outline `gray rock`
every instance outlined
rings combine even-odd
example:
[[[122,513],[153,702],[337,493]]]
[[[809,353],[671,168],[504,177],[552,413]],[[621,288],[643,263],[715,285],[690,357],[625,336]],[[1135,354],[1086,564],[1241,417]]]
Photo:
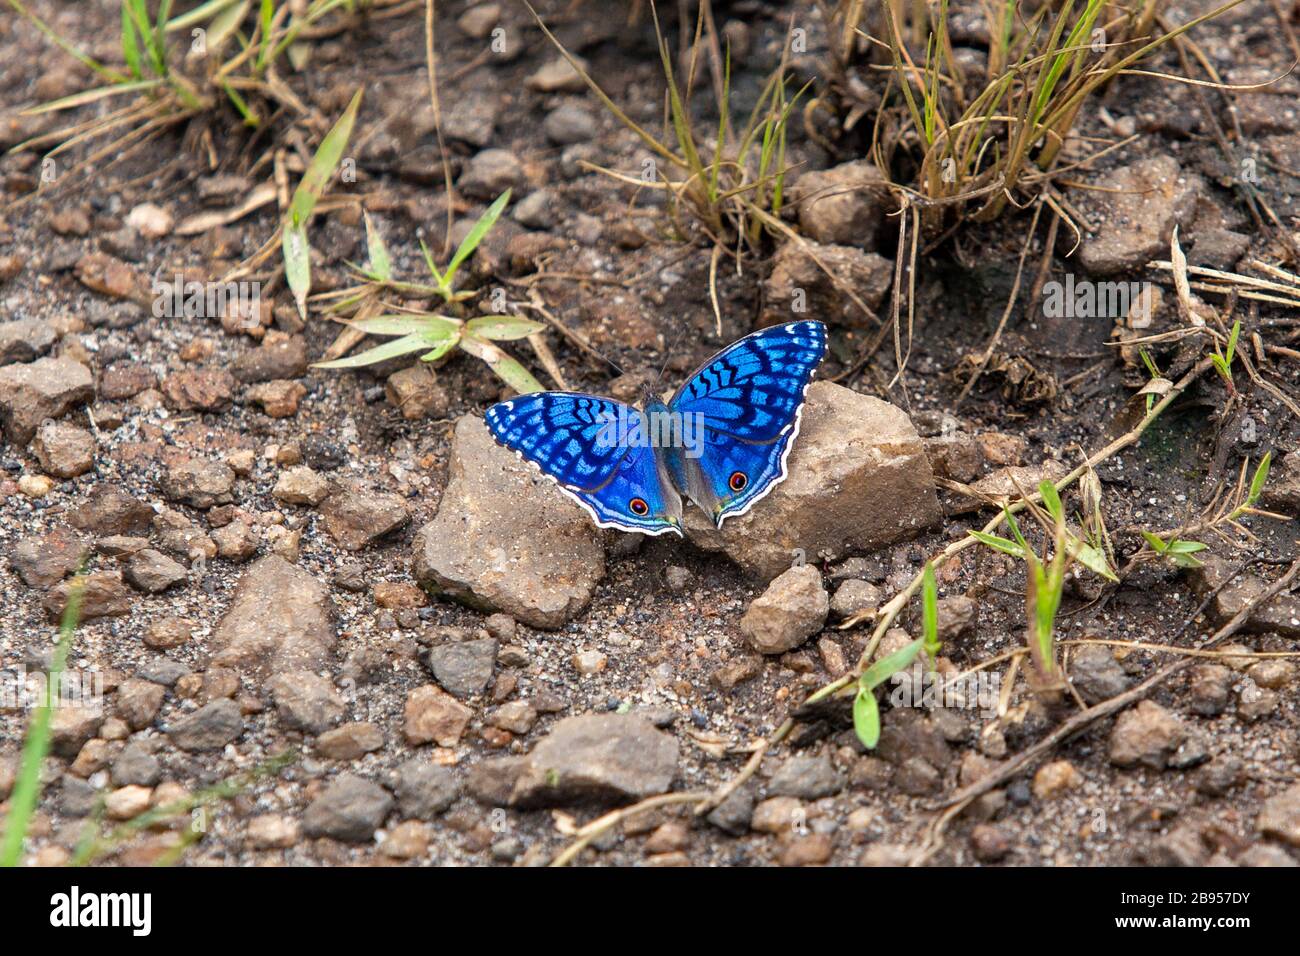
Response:
[[[1099,645],[1084,645],[1070,658],[1070,679],[1083,698],[1090,704],[1095,704],[1124,692],[1130,686],[1130,679],[1108,647]]]
[[[456,697],[465,698],[481,693],[493,676],[499,642],[491,638],[442,644],[429,648],[426,654],[426,662],[437,683]]]
[[[459,789],[454,775],[450,769],[432,763],[425,759],[415,758],[403,764],[396,772],[394,789],[397,796],[399,809],[403,817],[428,821],[447,810],[457,798]]]
[[[1223,754],[1212,759],[1197,770],[1195,776],[1195,786],[1198,792],[1211,796],[1222,796],[1243,782],[1245,765],[1241,759],[1233,755]]]
[[[678,742],[642,718],[627,714],[605,714],[570,717],[561,721],[533,748],[511,794],[511,804],[524,807],[564,805],[587,800],[604,801],[634,800],[667,791],[676,775],[679,752]]]
[[[1139,763],[1154,769],[1163,769],[1187,735],[1186,727],[1177,716],[1152,701],[1145,700],[1120,714],[1111,735],[1109,747],[1110,761],[1118,766],[1129,767]]]
[[[561,146],[590,140],[596,135],[598,128],[595,115],[587,108],[579,104],[570,102],[561,105],[549,113],[543,123],[544,133],[551,142]]]
[[[128,743],[112,764],[111,773],[113,784],[118,787],[130,785],[153,786],[161,780],[161,767],[158,760],[147,746],[134,741]]]
[[[749,830],[756,802],[754,790],[751,786],[740,786],[706,816],[707,821],[732,836],[742,836]]]
[[[309,837],[327,837],[348,842],[364,842],[373,838],[375,832],[383,823],[394,805],[393,798],[381,786],[352,774],[342,774],[333,782],[307,807],[303,817],[303,832]]]
[[[206,705],[177,721],[166,730],[175,746],[187,751],[211,751],[220,750],[240,736],[244,729],[244,722],[239,705],[233,700],[222,698]]]
[[[523,164],[511,150],[495,148],[482,150],[473,157],[457,182],[457,188],[465,195],[471,198],[490,201],[495,199],[508,189],[518,189],[526,180]]]
[[[345,704],[330,681],[310,671],[291,671],[276,674],[265,684],[274,701],[280,718],[287,726],[314,734],[322,734],[341,718],[345,711]]]
[[[773,257],[771,270],[764,284],[764,309],[761,323],[769,325],[813,316],[832,324],[856,328],[874,327],[872,316],[892,284],[893,268],[891,261],[876,253],[842,245],[822,245],[806,240],[799,242],[791,240],[784,243]]]
[[[1205,186],[1199,176],[1183,173],[1176,159],[1168,155],[1160,155],[1113,170],[1097,183],[1101,190],[1071,191],[1071,195],[1099,226],[1098,231],[1085,233],[1077,254],[1080,265],[1091,274],[1111,275],[1139,268],[1153,258],[1167,257],[1174,224],[1188,225],[1194,212],[1197,196]]]
[[[1286,638],[1300,638],[1300,595],[1284,592],[1257,606],[1250,615],[1244,629],[1256,632],[1275,632]],[[1209,608],[1217,620],[1224,623],[1245,608],[1257,604],[1260,595],[1269,587],[1269,582],[1257,575],[1248,573],[1239,575],[1218,593]],[[1230,563],[1216,555],[1204,553],[1198,556],[1203,565],[1191,572],[1191,583],[1199,593],[1206,594],[1220,586],[1230,574]]]
[[[132,554],[127,560],[124,567],[124,575],[127,581],[139,589],[149,594],[160,593],[186,580],[187,574],[186,568],[177,562],[156,550],[148,548]]]
[[[549,229],[557,223],[559,199],[552,189],[543,188],[531,193],[516,204],[512,211],[513,218],[522,225],[532,229]]]
[[[98,806],[99,796],[97,789],[88,782],[70,773],[65,773],[60,779],[60,792],[58,802],[59,812],[70,817],[85,817],[94,812]]]
[[[524,757],[508,756],[481,760],[470,766],[466,778],[466,791],[479,803],[489,806],[505,807],[510,805],[515,786],[528,768],[528,759]]]
[[[1190,264],[1226,271],[1233,271],[1250,246],[1250,238],[1243,234],[1224,229],[1214,228],[1196,232],[1193,248],[1187,256]]]
[[[978,604],[971,598],[964,595],[954,595],[938,599],[937,604],[937,636],[941,643],[947,644],[966,633],[974,626],[977,618]]]
[[[22,319],[0,323],[0,366],[18,362],[31,362],[48,352],[57,340],[57,336],[52,326],[46,322],[35,319]]]
[[[765,592],[753,601],[740,622],[740,630],[755,649],[764,654],[778,654],[793,649],[821,630],[829,612],[829,601],[817,568],[811,565],[802,565],[788,570],[774,579]]]
[[[797,754],[784,761],[768,782],[767,791],[770,796],[785,796],[811,800],[834,795],[844,789],[844,777],[834,769],[828,752],[824,751],[819,754]]]
[[[233,501],[232,492],[236,478],[234,471],[223,462],[191,458],[178,463],[169,468],[161,480],[161,489],[169,500],[186,504],[199,509],[206,509]]]
[[[878,235],[888,204],[889,193],[883,189],[885,178],[877,167],[868,160],[855,160],[820,171],[806,172],[799,176],[790,190],[790,205],[797,209],[802,234],[818,242],[856,246],[869,251],[876,249]]]
[[[881,591],[869,582],[857,579],[851,579],[841,582],[830,601],[830,611],[837,618],[846,619],[864,611],[878,607],[882,598]]]
[[[1200,664],[1191,669],[1189,675],[1189,686],[1192,710],[1203,716],[1217,716],[1225,711],[1231,699],[1231,690],[1234,677],[1231,669],[1220,664]]]
[[[250,566],[241,578],[231,604],[212,635],[213,663],[259,674],[297,670],[320,671],[330,662],[336,639],[335,608],[326,586],[307,571],[275,555],[267,555]]]
[[[492,92],[481,92],[467,91],[458,94],[446,110],[443,119],[443,132],[446,139],[464,142],[478,149],[484,148],[492,142],[498,117],[500,97]]]
[[[585,609],[606,569],[602,535],[586,513],[533,468],[493,440],[481,419],[465,415],[457,422],[449,467],[449,481],[435,518],[420,530],[414,544],[414,571],[417,581],[427,589],[485,611],[501,611],[535,628],[556,629]]]
[[[403,499],[395,494],[369,491],[357,485],[345,483],[337,486],[319,508],[327,530],[339,545],[349,551],[355,551],[366,547],[405,525],[409,519],[409,511]]]
[[[808,563],[839,560],[853,551],[868,551],[917,535],[943,519],[922,441],[905,413],[890,404],[827,382],[814,382],[808,390],[801,430],[789,457],[787,478],[748,513],[727,520],[720,532],[695,508],[687,508],[685,525],[692,542],[708,550],[724,551],[754,577],[769,581],[787,569],[801,550]]]
[[[93,378],[89,369],[73,359],[61,358],[42,358],[30,363],[19,363],[0,366],[0,422],[8,438],[18,446],[24,446],[32,439],[41,423],[48,419],[60,418],[76,406],[90,402],[94,397]]]

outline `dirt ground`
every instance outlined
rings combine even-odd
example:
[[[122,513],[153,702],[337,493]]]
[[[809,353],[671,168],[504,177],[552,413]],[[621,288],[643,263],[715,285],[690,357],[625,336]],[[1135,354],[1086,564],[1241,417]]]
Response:
[[[61,418],[94,433],[93,469],[38,490],[22,478],[46,473],[33,446],[6,437],[0,453],[0,666],[46,668],[58,632],[44,603],[57,583],[29,586],[12,557],[24,539],[48,540],[100,486],[110,485],[205,534],[236,518],[253,528],[259,553],[284,553],[321,584],[336,607],[339,640],[326,670],[346,696],[344,723],[373,723],[383,743],[364,755],[323,756],[317,731],[291,728],[252,675],[213,691],[210,641],[250,562],[172,552],[186,577],[158,594],[122,585],[127,607],[79,626],[68,666],[107,674],[106,721],[49,758],[27,858],[47,865],[69,861],[89,829],[120,826],[132,811],[101,822],[93,793],[120,790],[112,768],[128,746],[157,760],[143,802],[194,794],[293,750],[297,758],[209,805],[202,831],[176,860],[183,865],[368,864],[543,865],[610,804],[496,807],[470,775],[481,761],[529,752],[565,716],[641,713],[681,746],[673,790],[710,790],[740,771],[752,747],[866,646],[872,624],[826,629],[788,654],[754,656],[739,622],[765,584],[675,537],[632,541],[608,532],[609,566],[587,609],[555,631],[518,625],[487,689],[468,696],[469,726],[452,746],[414,746],[403,732],[408,695],[432,681],[421,653],[446,635],[472,636],[507,625],[451,601],[382,608],[377,586],[410,583],[414,535],[439,511],[455,422],[508,394],[482,364],[462,354],[438,368],[430,413],[406,419],[384,389],[408,358],[352,372],[291,367],[271,377],[301,382],[291,415],[270,418],[243,378],[215,412],[177,403],[185,373],[237,369],[259,343],[212,320],[154,317],[147,299],[88,279],[99,253],[147,287],[177,275],[218,279],[275,234],[275,203],[199,235],[143,238],[125,226],[132,209],[152,202],[178,223],[203,209],[232,207],[270,175],[269,150],[298,156],[307,125],[284,115],[265,132],[246,133],[228,109],[74,169],[91,145],[57,156],[55,181],[42,185],[41,150],[0,156],[0,323],[30,319],[55,331],[42,352],[72,358],[94,372],[98,394]],[[507,149],[522,165],[514,203],[544,188],[555,198],[527,227],[508,215],[473,262],[475,281],[545,308],[619,368],[598,361],[553,329],[546,337],[571,388],[607,395],[660,371],[672,385],[714,351],[758,326],[773,249],[719,270],[720,335],[709,296],[710,243],[674,239],[662,206],[578,163],[636,170],[644,148],[586,91],[539,92],[527,80],[557,55],[520,3],[501,2],[500,20],[518,55],[495,57],[455,22],[474,3],[439,4],[438,48],[451,169],[459,177],[483,149]],[[1282,798],[1300,770],[1300,682],[1283,666],[1261,686],[1237,659],[1189,668],[1150,693],[1176,740],[1153,760],[1114,760],[1116,718],[1100,720],[953,820],[929,865],[1298,864],[1300,811]],[[990,223],[969,223],[922,249],[908,364],[897,381],[892,339],[858,363],[875,323],[833,324],[831,354],[818,375],[903,407],[928,443],[953,432],[975,438],[976,476],[1007,465],[1076,464],[1124,429],[1116,424],[1146,375],[1111,345],[1115,318],[1051,318],[1022,298],[982,379],[959,406],[956,397],[997,327],[1013,284],[1031,212],[1013,210]],[[731,832],[671,805],[614,827],[577,858],[588,865],[900,864],[925,843],[943,797],[1042,737],[1079,704],[1044,709],[1019,682],[1001,718],[953,709],[943,719],[885,709],[886,748],[867,755],[844,714],[806,723],[769,755],[746,791],[759,808]],[[386,237],[399,276],[421,275],[420,238],[438,250],[446,234],[446,194],[428,109],[422,9],[312,40],[310,67],[285,79],[307,108],[333,121],[358,86],[367,89],[354,138],[355,181],[334,186],[357,200],[312,222],[314,292],[341,287],[366,252],[362,205]],[[1185,527],[1270,450],[1276,487],[1295,481],[1299,427],[1287,404],[1238,370],[1234,401],[1213,371],[1201,375],[1135,445],[1097,467],[1119,565],[1142,549],[1141,531]],[[1257,228],[1201,106],[1228,117],[1221,92],[1130,75],[1090,102],[1079,133],[1115,141],[1115,121],[1141,135],[1078,174],[1081,182],[1150,158],[1170,156],[1199,184],[1187,245],[1216,228],[1247,236],[1249,258],[1296,269],[1274,231]],[[1065,590],[1057,637],[1166,644],[1203,602],[1196,576],[1157,560],[1139,562],[1114,589],[1083,578]],[[563,2],[538,7],[614,99],[642,122],[659,122],[663,81],[650,20],[615,5]],[[942,652],[960,670],[1024,645],[1025,568],[986,549],[969,548],[939,569],[940,597],[971,599]],[[0,18],[0,147],[58,126],[52,117],[18,118],[16,110],[90,87],[91,75],[8,8]],[[301,825],[308,807],[344,773],[393,789],[403,766],[414,757],[447,768],[451,800],[418,816],[392,807],[367,840],[311,835]],[[1241,93],[1233,143],[1262,157],[1256,189],[1294,238],[1300,105],[1293,76],[1266,93]],[[342,548],[319,507],[277,501],[271,489],[299,459],[322,474],[402,498],[410,520],[358,551]],[[1231,84],[1284,75],[1296,57],[1268,2],[1249,0],[1194,34]],[[822,571],[871,581],[885,600],[910,583],[929,557],[994,513],[961,511],[942,482],[943,526]],[[717,20],[743,24],[750,51],[735,64],[735,95],[752,99],[778,58],[788,23],[820,24],[816,3],[715,2]],[[1253,516],[1244,522],[1256,536],[1200,534],[1227,567],[1259,555],[1252,572],[1272,581],[1297,554],[1295,524]],[[1258,364],[1285,397],[1297,395],[1296,312],[1285,305],[1240,300],[1244,339],[1293,350]],[[103,62],[117,62],[117,4],[34,0],[31,9]],[[168,492],[168,474],[189,457],[229,461],[252,451],[226,503],[199,509]],[[789,162],[812,171],[865,157],[871,121],[807,135],[802,115],[792,124]],[[166,733],[206,699],[233,696],[244,718],[242,735],[215,750],[184,750]],[[299,340],[316,362],[340,330],[315,312],[302,324],[281,281],[264,341]],[[92,861],[131,865],[164,858],[182,839],[174,821],[106,841]],[[1231,639],[1255,652],[1296,651],[1300,623],[1251,626]],[[0,797],[11,784],[27,714],[0,710]],[[1127,687],[1177,658],[1123,646],[1114,656]],[[505,702],[547,701],[522,733],[493,727],[488,715]],[[1083,275],[1063,225],[1045,279]],[[1171,380],[1183,375],[1203,353],[1169,344],[1153,350]],[[1109,276],[1160,285],[1167,314],[1177,316],[1169,274],[1141,266]],[[145,643],[151,625],[181,620],[192,637],[166,650]],[[553,112],[568,103],[584,111],[572,143],[555,142]],[[1074,189],[1074,205],[1101,222],[1113,194]],[[899,219],[885,216],[878,251],[893,269]],[[1223,623],[1212,606],[1181,637],[1189,646]],[[1211,9],[1195,1],[1162,7],[1171,24]],[[460,192],[454,218],[472,222],[487,203]],[[1144,68],[1181,73],[1178,55],[1167,50]],[[120,561],[98,548],[89,569],[111,572]],[[520,342],[507,344],[543,380],[537,357]],[[77,122],[108,112],[102,101],[66,114]],[[798,778],[774,799],[768,784],[779,771]],[[919,634],[915,601],[896,623]],[[1039,229],[1027,261],[1037,268],[1046,230]],[[1270,813],[1291,815],[1290,831],[1260,821]],[[137,533],[165,551],[162,525]],[[104,380],[139,382],[106,398]],[[879,93],[885,74],[863,70],[863,81]],[[128,717],[122,687],[145,702]],[[794,69],[816,69],[815,47]],[[700,127],[717,121],[702,98]]]

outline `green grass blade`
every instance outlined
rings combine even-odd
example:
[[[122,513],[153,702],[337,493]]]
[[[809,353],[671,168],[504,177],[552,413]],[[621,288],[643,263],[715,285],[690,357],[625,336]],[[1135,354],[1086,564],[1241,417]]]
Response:
[[[467,331],[480,338],[491,340],[515,340],[524,338],[543,330],[545,326],[541,323],[517,317],[486,316],[469,320],[466,325]]]
[[[49,751],[53,708],[58,699],[61,679],[79,619],[85,583],[79,572],[70,587],[66,606],[61,619],[59,638],[48,673],[45,699],[35,710],[26,736],[17,778],[9,801],[10,807],[5,821],[3,842],[0,846],[0,867],[14,867],[20,864],[25,837],[40,796],[42,763]]]
[[[923,625],[922,632],[926,650],[932,659],[937,655],[940,645],[937,634],[937,584],[932,564],[927,562],[923,574]]]
[[[969,530],[968,534],[989,547],[1017,558],[1024,559],[1026,555],[1026,550],[1022,545],[1008,539],[974,530]]]
[[[300,317],[307,318],[306,302],[310,289],[310,247],[307,239],[306,226],[316,204],[335,172],[351,134],[364,91],[359,89],[340,118],[322,140],[292,198],[282,241],[285,262],[286,280],[294,296]]]
[[[456,273],[462,264],[475,250],[500,217],[509,202],[512,190],[508,189],[497,198],[479,218],[456,250],[443,273],[440,282],[450,290]]]
[[[1039,486],[1039,491],[1046,509],[1053,520],[1059,523],[1063,516],[1063,506],[1056,487],[1051,481],[1043,480]]]
[[[165,29],[172,5],[172,0],[161,0],[150,46],[151,55],[154,59],[156,68],[159,76],[167,76],[168,68],[166,57],[166,46]]]
[[[1261,496],[1268,478],[1271,464],[1271,451],[1265,454],[1255,472],[1252,479],[1247,499],[1247,504],[1252,506],[1257,503]]]
[[[460,346],[464,351],[484,361],[498,377],[517,392],[521,394],[544,391],[543,387],[518,361],[495,345],[472,335],[467,334],[462,336]]]
[[[854,701],[853,710],[853,717],[855,733],[866,749],[874,749],[878,743],[880,734],[880,722],[878,705],[872,692],[860,689]]]
[[[369,349],[354,356],[312,364],[316,368],[355,368],[377,363],[392,358],[418,351],[425,350],[439,342],[422,332],[409,334]]]
[[[392,280],[391,258],[382,237],[378,231],[368,213],[363,212],[367,237],[368,261],[371,273],[380,280],[386,282]]]
[[[427,334],[435,337],[454,336],[459,332],[461,325],[458,320],[442,316],[429,314],[413,315],[393,314],[355,320],[346,323],[352,327],[369,334],[382,335],[405,335],[414,333]]]
[[[859,680],[860,687],[869,691],[882,684],[895,674],[907,668],[924,648],[924,639],[917,639],[897,651],[877,661],[864,671]]]
[[[132,76],[142,79],[141,63],[136,29],[133,22],[132,11],[132,0],[123,0],[121,11],[121,47],[124,60]]]
[[[198,24],[211,20],[215,21],[217,17],[224,13],[228,13],[230,9],[241,4],[247,6],[248,0],[207,0],[194,9],[171,18],[166,25],[166,32],[175,32],[179,30],[185,30]]]

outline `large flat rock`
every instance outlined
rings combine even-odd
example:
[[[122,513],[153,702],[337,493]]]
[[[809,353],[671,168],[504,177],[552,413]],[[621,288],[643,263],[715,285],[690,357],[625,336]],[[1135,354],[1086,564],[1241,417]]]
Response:
[[[466,415],[457,422],[449,469],[449,482],[435,517],[420,530],[415,540],[413,565],[416,578],[429,591],[486,611],[500,611],[536,628],[557,629],[586,608],[606,570],[602,534],[585,512],[531,465],[495,442],[481,419]]]
[[[869,551],[915,535],[939,523],[942,518],[931,469],[920,437],[905,412],[888,403],[824,381],[810,385],[800,431],[789,459],[787,479],[745,514],[727,520],[720,532],[694,507],[687,507],[685,527],[692,541],[705,549],[725,552],[753,576],[766,581],[773,579],[802,558],[810,564],[822,559],[835,561],[851,553]]]

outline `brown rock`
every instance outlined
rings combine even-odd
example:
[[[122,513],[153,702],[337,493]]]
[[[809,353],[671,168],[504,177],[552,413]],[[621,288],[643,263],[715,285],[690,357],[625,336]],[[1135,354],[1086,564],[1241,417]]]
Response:
[[[439,746],[450,747],[457,743],[467,727],[473,712],[467,707],[435,685],[429,684],[417,688],[408,695],[405,707],[405,721],[403,731],[408,743],[416,746],[435,741]]]
[[[209,412],[218,412],[229,408],[233,401],[236,383],[230,372],[223,368],[182,369],[169,375],[163,380],[162,391],[171,406],[181,410],[193,410]]]
[[[855,160],[820,171],[806,172],[799,176],[789,191],[790,205],[797,209],[802,234],[820,243],[852,245],[870,251],[875,249],[889,194],[883,187],[886,179],[870,160]]]
[[[450,478],[436,517],[421,529],[414,544],[414,571],[417,581],[426,588],[484,610],[504,612],[531,626],[554,630],[587,606],[605,570],[603,538],[586,513],[513,453],[495,443],[481,419],[465,416],[457,422],[449,472]]]
[[[327,530],[339,545],[347,550],[354,551],[364,548],[406,524],[410,514],[403,499],[395,494],[368,491],[357,486],[345,484],[337,488],[322,504],[320,508]]]
[[[405,420],[416,420],[428,417],[441,418],[447,415],[449,399],[445,388],[438,382],[436,374],[423,362],[394,373],[387,379],[386,392],[389,402],[398,408]]]
[[[1139,763],[1157,769],[1163,768],[1187,735],[1186,728],[1178,717],[1152,701],[1144,700],[1121,714],[1116,722],[1110,741],[1110,761],[1123,768]]]
[[[244,572],[231,603],[212,636],[213,661],[217,664],[260,674],[298,670],[318,671],[329,664],[336,638],[334,605],[325,585],[308,572],[274,554],[259,559]]]
[[[96,572],[85,576],[79,620],[86,621],[104,617],[119,617],[131,614],[135,601],[132,593],[125,585],[120,572]],[[72,581],[63,581],[49,590],[41,603],[52,621],[60,621],[72,589]]]
[[[104,482],[93,487],[86,501],[70,513],[69,522],[80,530],[98,535],[129,535],[149,532],[155,513],[152,508],[124,492],[115,485]]]
[[[249,400],[261,405],[266,415],[272,418],[286,418],[296,414],[301,398],[307,394],[307,389],[300,382],[289,380],[273,380],[249,387],[246,396]]]
[[[1177,160],[1169,155],[1158,155],[1111,171],[1096,183],[1102,190],[1072,191],[1071,198],[1093,213],[1092,219],[1099,222],[1099,231],[1087,233],[1078,249],[1079,264],[1088,272],[1097,275],[1110,275],[1141,267],[1149,260],[1167,255],[1172,231],[1176,223],[1189,224],[1204,183],[1199,176],[1183,173]]]
[[[69,574],[77,570],[89,549],[85,540],[69,529],[58,527],[45,534],[26,537],[19,541],[9,556],[12,565],[27,586],[35,588],[46,588],[56,584]]]
[[[788,477],[748,513],[728,519],[720,532],[695,508],[687,509],[685,525],[692,542],[709,550],[723,550],[752,576],[768,581],[787,570],[801,553],[808,564],[838,560],[856,551],[871,550],[913,536],[938,523],[942,516],[922,441],[905,413],[892,405],[827,382],[815,382],[809,387],[800,430],[788,462]]]
[[[28,444],[44,420],[60,418],[74,407],[92,401],[94,396],[93,380],[89,369],[72,359],[61,358],[43,358],[31,363],[17,363],[0,367],[0,421],[8,438],[19,446]]]
[[[754,649],[764,654],[779,654],[797,647],[822,628],[829,612],[829,599],[823,586],[820,573],[812,565],[802,565],[788,570],[776,578],[762,595],[753,601],[740,622],[740,629]]]
[[[93,469],[97,442],[88,430],[66,422],[54,421],[40,426],[32,443],[32,449],[43,470],[48,474],[64,479],[76,477]]]

